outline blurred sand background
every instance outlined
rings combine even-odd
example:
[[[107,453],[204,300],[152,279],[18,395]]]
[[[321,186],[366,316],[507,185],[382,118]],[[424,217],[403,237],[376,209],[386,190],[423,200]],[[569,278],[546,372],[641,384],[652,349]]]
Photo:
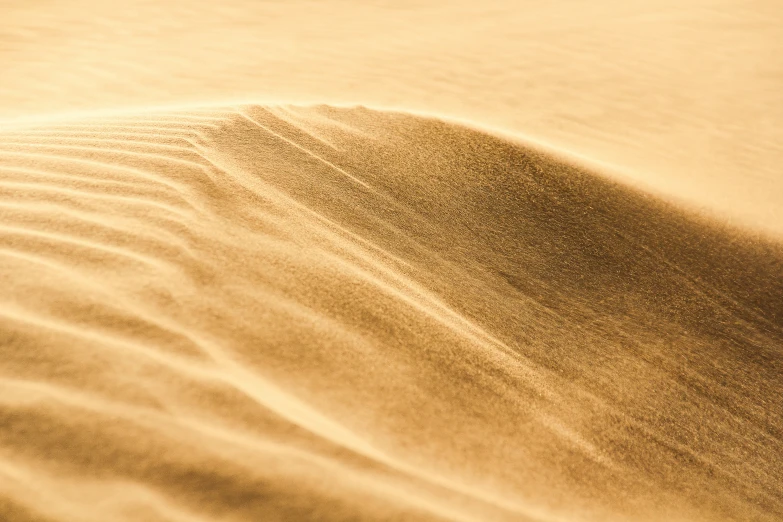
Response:
[[[35,522],[317,520],[701,521],[783,519],[783,205],[783,103],[783,7],[764,1],[552,2],[165,1],[0,1],[0,520]]]
[[[447,2],[313,0],[200,2],[131,0],[126,2],[7,0],[2,3],[0,118],[67,111],[232,101],[364,104],[452,116],[519,133],[618,167],[622,173],[672,195],[718,211],[728,219],[781,232],[783,185],[779,172],[783,154],[780,124],[783,119],[783,37],[783,10],[776,1],[753,0],[625,1],[457,1]]]

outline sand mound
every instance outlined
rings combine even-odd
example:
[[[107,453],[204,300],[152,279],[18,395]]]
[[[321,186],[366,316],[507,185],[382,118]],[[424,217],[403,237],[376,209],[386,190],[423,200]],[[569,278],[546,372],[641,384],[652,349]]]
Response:
[[[354,109],[247,106],[63,122],[0,130],[0,518],[12,521],[393,519],[506,520],[774,520],[783,517],[783,381],[783,247],[765,240],[722,228],[529,147],[463,127],[409,115]]]

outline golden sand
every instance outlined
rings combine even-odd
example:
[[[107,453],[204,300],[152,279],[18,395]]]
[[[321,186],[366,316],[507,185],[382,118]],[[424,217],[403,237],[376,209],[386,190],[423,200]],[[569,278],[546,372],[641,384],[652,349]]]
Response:
[[[67,2],[0,2],[0,14],[8,28],[0,44],[0,226],[0,521],[153,521],[184,522],[277,520],[656,521],[782,520],[783,514],[783,264],[779,125],[776,21],[783,18],[772,2],[621,3],[454,2],[446,6],[347,2],[134,2],[114,4],[75,0]],[[286,98],[298,103],[320,98],[326,105],[263,102]]]

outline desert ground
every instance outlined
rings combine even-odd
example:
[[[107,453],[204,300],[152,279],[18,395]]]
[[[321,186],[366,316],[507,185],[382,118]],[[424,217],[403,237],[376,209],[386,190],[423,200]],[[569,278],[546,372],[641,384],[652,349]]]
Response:
[[[783,521],[783,113],[783,4],[765,0],[551,1],[166,0],[0,0],[0,520],[12,522],[187,522],[400,520],[582,522],[582,521]]]

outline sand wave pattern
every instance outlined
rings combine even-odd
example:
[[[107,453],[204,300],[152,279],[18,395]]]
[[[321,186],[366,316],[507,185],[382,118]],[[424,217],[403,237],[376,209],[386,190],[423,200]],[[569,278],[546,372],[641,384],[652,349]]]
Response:
[[[44,123],[0,129],[0,519],[14,521],[460,520],[780,520],[783,515],[783,249],[780,244],[712,223],[523,144],[438,120],[361,109],[240,106]]]

